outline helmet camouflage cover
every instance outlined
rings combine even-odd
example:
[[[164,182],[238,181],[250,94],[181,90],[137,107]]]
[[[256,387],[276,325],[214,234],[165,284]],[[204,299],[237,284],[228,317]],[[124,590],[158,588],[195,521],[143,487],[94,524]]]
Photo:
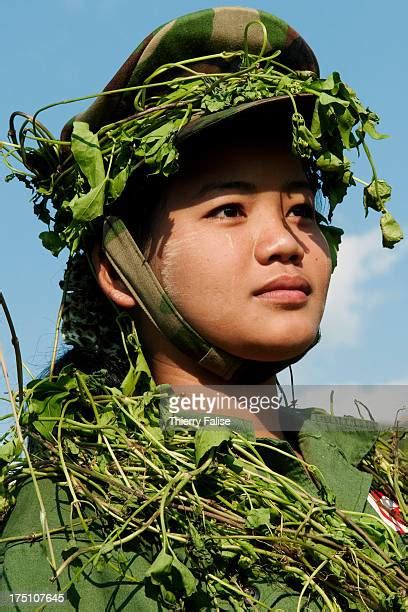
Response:
[[[234,7],[219,7],[195,12],[175,19],[160,27],[146,37],[124,63],[104,89],[104,92],[133,87],[141,84],[161,66],[178,62],[227,52],[242,51],[246,39],[250,53],[257,54],[261,51],[264,41],[263,31],[256,22],[263,23],[267,34],[266,54],[280,51],[279,62],[294,70],[311,71],[319,76],[319,67],[314,53],[301,36],[284,21],[273,15],[263,11],[250,8]],[[78,115],[75,119],[87,122],[93,132],[106,123],[121,119],[134,113],[134,109],[132,92],[126,91],[118,95],[98,98],[89,109]],[[199,72],[235,71],[239,68],[236,57],[229,61],[222,58],[213,58],[197,62],[194,69]],[[72,119],[62,131],[62,140],[65,140],[72,126]],[[247,24],[253,24],[246,33]]]

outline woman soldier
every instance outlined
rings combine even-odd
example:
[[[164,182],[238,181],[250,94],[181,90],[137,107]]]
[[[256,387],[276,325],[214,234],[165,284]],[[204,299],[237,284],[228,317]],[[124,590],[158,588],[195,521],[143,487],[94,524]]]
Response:
[[[66,342],[74,347],[41,380],[30,382],[17,436],[29,433],[31,462],[7,477],[9,495],[19,492],[3,533],[3,603],[12,610],[24,602],[86,610],[215,610],[378,609],[402,604],[404,581],[398,537],[381,525],[367,501],[373,476],[358,467],[375,445],[379,431],[353,418],[348,436],[343,436],[341,418],[292,411],[299,434],[282,433],[283,411],[269,410],[262,416],[236,409],[226,428],[176,431],[159,425],[171,385],[199,385],[207,390],[225,384],[274,385],[278,371],[301,358],[316,343],[341,231],[326,225],[314,202],[318,187],[329,198],[330,214],[354,181],[344,150],[359,146],[367,152],[365,133],[374,134],[378,119],[335,74],[320,80],[317,60],[306,42],[282,20],[261,11],[230,7],[201,11],[176,19],[157,30],[136,49],[90,108],[68,124],[55,142],[36,117],[24,125],[39,142],[38,149],[25,149],[12,132],[37,192],[36,213],[51,226],[41,240],[55,255],[66,245],[72,251],[64,281],[63,331]],[[386,208],[386,183],[375,176],[365,192],[365,205],[381,212],[384,246],[391,246],[403,236]],[[51,200],[55,209],[51,216],[46,204]],[[377,534],[387,543],[381,550]]]

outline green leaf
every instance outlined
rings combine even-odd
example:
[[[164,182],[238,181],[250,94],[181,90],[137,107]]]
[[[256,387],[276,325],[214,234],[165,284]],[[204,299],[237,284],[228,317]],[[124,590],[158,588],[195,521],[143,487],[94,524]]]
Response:
[[[222,429],[199,429],[195,435],[195,455],[196,465],[198,466],[200,462],[212,448],[218,448],[223,442],[228,440],[231,438],[232,432],[226,428]]]
[[[311,133],[317,138],[321,137],[321,133],[322,131],[321,129],[320,116],[319,112],[320,108],[319,100],[317,99],[315,103],[312,120],[311,127]]]
[[[0,461],[7,463],[9,463],[18,458],[21,453],[23,448],[21,442],[16,438],[15,438],[5,443],[0,446]]]
[[[316,159],[316,165],[321,169],[326,172],[337,172],[344,168],[348,168],[349,164],[348,160],[341,159],[332,153],[328,152],[325,152]]]
[[[148,425],[149,426],[146,426],[147,431],[158,441],[163,443],[164,441],[164,437],[162,429],[160,427],[156,427]]]
[[[75,253],[79,248],[81,241],[81,237],[85,227],[85,223],[83,222],[73,220],[72,222],[68,224],[66,228],[61,232],[61,235],[70,249],[70,253]],[[69,202],[67,202],[67,208],[69,208]]]
[[[167,176],[177,170],[178,165],[177,161],[179,153],[174,143],[174,139],[181,124],[181,118],[168,122],[162,125],[142,138],[135,152],[137,156],[145,157],[145,164],[152,166],[152,174],[161,174]]]
[[[364,188],[364,199],[365,217],[368,213],[368,208],[371,208],[376,211],[379,212],[385,211],[385,203],[390,200],[392,189],[390,185],[385,180],[374,180],[369,185]]]
[[[42,402],[37,399],[35,412],[38,414],[38,419],[33,422],[35,429],[46,439],[52,441],[52,431],[56,424],[61,414],[63,401],[68,397],[69,393],[67,392],[61,392],[63,393],[52,394],[49,398]],[[55,420],[48,420],[46,421],[42,420],[43,417],[55,417]],[[33,400],[33,404],[35,405],[35,400]]]
[[[51,251],[56,258],[58,255],[65,246],[65,242],[62,240],[58,234],[52,231],[42,232],[38,235],[41,240],[43,245],[47,250]]]
[[[173,566],[179,574],[181,578],[183,586],[187,596],[189,596],[197,590],[197,585],[198,581],[197,580],[189,569],[175,556],[173,559]]]
[[[165,586],[161,584],[160,587],[161,596],[163,599],[165,603],[170,605],[170,608],[167,606],[163,609],[176,609],[177,599],[176,595],[172,591],[168,590]]]
[[[104,473],[108,464],[108,461],[105,455],[99,455],[97,459],[97,468],[99,472]]]
[[[73,130],[71,140],[71,151],[81,171],[87,179],[91,189],[98,186],[105,180],[105,173],[103,159],[99,144],[98,137],[90,131],[88,123],[79,121],[74,121],[73,126]]]
[[[105,542],[101,547],[99,550],[98,555],[104,555],[111,552],[114,548],[114,542],[110,541],[111,542]]]
[[[70,454],[78,455],[80,451],[79,447],[71,440],[68,437],[64,442],[66,446],[69,450],[72,453]]]
[[[357,121],[353,115],[348,108],[345,108],[341,114],[337,114],[338,126],[341,137],[344,145],[347,149],[350,148],[350,141],[351,131],[353,127]]]
[[[376,127],[374,123],[370,121],[367,121],[367,122],[363,124],[363,130],[370,135],[373,139],[377,140],[389,138],[389,134],[379,133],[376,129]]]
[[[320,104],[323,106],[335,104],[338,104],[342,106],[347,107],[349,104],[349,102],[340,99],[323,92],[319,97]]]
[[[47,378],[41,379],[35,379],[28,382],[26,386],[28,390],[29,389],[35,391],[36,396],[44,397],[48,394],[56,392],[65,390],[66,386],[66,382],[73,379],[67,375],[63,375],[62,377],[57,379],[57,381],[51,381]]]
[[[252,510],[248,512],[246,520],[246,526],[250,528],[255,528],[259,527],[263,525],[270,525],[270,513],[269,508],[265,507],[260,507]]]
[[[223,458],[223,463],[228,466],[229,469],[239,474],[240,473],[242,472],[243,468],[235,458],[230,455],[225,455]]]
[[[291,78],[287,75],[283,75],[285,76],[282,76],[278,83],[275,90],[279,91],[291,89],[293,82]]]
[[[114,199],[119,198],[123,191],[126,185],[129,175],[129,167],[127,166],[121,170],[115,177],[109,180],[109,195]]]
[[[209,96],[206,96],[203,100],[201,106],[202,109],[207,111],[211,113],[223,110],[228,106],[231,105],[224,100],[220,99],[215,99]]]
[[[366,120],[362,120],[362,129],[374,139],[377,140],[388,138],[390,136],[387,134],[382,134],[377,131],[376,126],[379,122],[379,116],[375,113],[367,109],[368,112],[368,116]]]
[[[254,546],[249,542],[245,540],[238,540],[237,542],[241,547],[249,556],[254,558],[258,558],[258,555],[256,551]]]
[[[91,221],[103,214],[104,199],[106,181],[104,181],[92,189],[87,193],[80,197],[76,196],[69,202],[69,206],[71,209],[73,214],[74,220],[84,222]]]
[[[334,226],[322,224],[319,223],[319,227],[325,238],[328,244],[332,263],[332,273],[337,265],[337,257],[342,236],[345,233],[342,229]]]
[[[384,247],[389,248],[393,248],[395,244],[402,240],[403,236],[403,232],[400,226],[397,222],[393,217],[390,212],[387,211],[381,216],[380,223],[383,238],[382,243]]]
[[[115,413],[112,411],[109,411],[102,413],[99,418],[99,426],[104,427],[108,425],[112,425],[115,421],[116,417]]]
[[[151,581],[155,584],[161,584],[163,576],[170,574],[171,570],[174,560],[173,556],[166,553],[163,548],[146,572],[146,576],[151,578]]]
[[[140,376],[140,372],[132,365],[131,365],[127,374],[121,385],[121,390],[125,396],[131,397],[135,393],[136,386]]]
[[[322,178],[323,176],[322,186],[323,194],[328,197],[330,205],[330,209],[328,217],[330,222],[335,207],[345,198],[349,184],[354,184],[354,182],[350,182],[353,176],[350,177],[347,171],[342,173],[329,172],[324,174],[322,170]],[[348,177],[350,180],[349,182],[345,181]]]
[[[146,361],[140,346],[137,342],[133,344],[133,337],[129,336],[127,341],[133,345],[137,352],[136,366],[131,365],[127,374],[121,385],[121,390],[124,395],[131,397],[135,394],[136,389],[142,373],[146,374],[150,379],[151,377],[149,367]]]
[[[334,94],[336,94],[338,90],[341,80],[340,76],[338,72],[333,72],[333,73],[329,75],[326,79],[321,85],[322,90],[330,91]]]
[[[295,139],[295,143],[299,140],[315,151],[321,151],[322,147],[319,141],[315,137],[309,129],[304,125],[299,125],[294,128]]]
[[[150,390],[155,390],[156,386],[151,375],[150,369],[142,350],[141,346],[136,335],[130,333],[127,338],[127,343],[131,346],[137,351],[136,366],[136,371],[140,377],[146,381],[149,381]]]
[[[190,536],[195,548],[198,550],[205,550],[206,548],[205,543],[203,538],[196,528],[193,523],[189,523],[188,525],[189,533],[190,531]]]

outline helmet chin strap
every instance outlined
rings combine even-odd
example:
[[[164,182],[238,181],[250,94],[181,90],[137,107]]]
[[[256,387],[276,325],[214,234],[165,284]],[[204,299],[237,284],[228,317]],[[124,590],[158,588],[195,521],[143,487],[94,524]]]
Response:
[[[230,383],[255,384],[263,382],[275,374],[301,359],[320,339],[320,330],[309,348],[300,355],[288,360],[276,362],[265,362],[244,360],[208,343],[181,315],[157,279],[145,258],[121,219],[110,216],[105,219],[103,235],[103,250],[114,269],[131,294],[158,330],[174,344],[180,351],[189,356],[199,365]]]

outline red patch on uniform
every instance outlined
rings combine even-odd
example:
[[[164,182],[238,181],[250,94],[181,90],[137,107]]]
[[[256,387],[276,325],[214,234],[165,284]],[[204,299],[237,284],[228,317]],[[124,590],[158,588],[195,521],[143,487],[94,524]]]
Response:
[[[388,497],[379,490],[372,490],[369,494],[367,500],[383,521],[384,523],[396,531],[401,535],[408,533],[408,528],[405,523],[399,506],[397,502]]]

